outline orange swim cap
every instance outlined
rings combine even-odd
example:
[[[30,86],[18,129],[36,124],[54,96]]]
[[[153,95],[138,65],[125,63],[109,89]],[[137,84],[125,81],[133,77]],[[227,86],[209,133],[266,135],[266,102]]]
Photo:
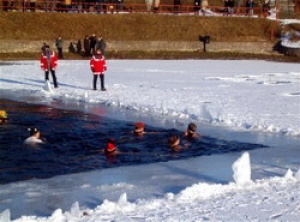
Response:
[[[142,122],[136,122],[135,125],[136,128],[143,128],[144,127],[144,123]]]

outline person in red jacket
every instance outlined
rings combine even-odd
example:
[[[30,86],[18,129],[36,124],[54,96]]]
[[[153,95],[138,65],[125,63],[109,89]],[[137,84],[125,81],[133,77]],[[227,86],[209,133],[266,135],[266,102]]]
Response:
[[[96,49],[96,54],[92,56],[92,57],[90,60],[90,67],[92,72],[94,76],[93,81],[93,89],[96,90],[97,90],[96,84],[97,86],[97,80],[98,76],[100,76],[101,84],[101,89],[102,91],[106,91],[106,89],[104,85],[104,73],[107,69],[105,57],[102,54],[101,50],[99,48],[97,51]]]
[[[51,72],[53,80],[54,87],[57,88],[58,88],[57,79],[56,80],[55,70],[57,67],[57,57],[54,51],[50,49],[49,45],[46,45],[42,47],[42,53],[40,59],[41,67],[43,71],[44,69],[45,75],[45,80],[48,81],[49,79],[49,71]]]

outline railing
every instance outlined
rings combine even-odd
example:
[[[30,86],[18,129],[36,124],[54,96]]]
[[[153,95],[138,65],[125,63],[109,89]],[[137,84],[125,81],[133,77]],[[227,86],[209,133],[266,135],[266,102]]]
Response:
[[[269,10],[261,6],[252,8],[246,7],[235,7],[213,6],[208,6],[205,10],[199,6],[189,5],[169,5],[161,4],[157,7],[150,6],[146,4],[136,4],[124,3],[120,2],[116,3],[84,2],[85,1],[80,2],[74,1],[70,4],[65,4],[65,1],[45,0],[38,0],[40,1],[32,0],[14,1],[12,0],[2,0],[2,4],[0,6],[0,11],[13,11],[34,12],[38,11],[49,12],[58,12],[81,13],[97,13],[101,14],[108,13],[127,13],[142,12],[182,14],[188,14],[218,16],[247,16],[264,17],[268,16]]]

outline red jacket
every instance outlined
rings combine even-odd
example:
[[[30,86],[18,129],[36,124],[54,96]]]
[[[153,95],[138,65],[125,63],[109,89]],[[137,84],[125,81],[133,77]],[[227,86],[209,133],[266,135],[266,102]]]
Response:
[[[49,71],[50,69],[55,70],[57,66],[57,60],[58,60],[56,55],[54,51],[50,51],[50,53],[49,64],[48,62],[46,53],[42,53],[41,57],[40,58],[41,68],[45,71]],[[50,64],[50,68],[49,66]]]
[[[104,71],[108,70],[107,69],[105,57],[102,55],[96,55],[92,56],[92,57],[90,61],[90,66],[91,70],[95,76],[96,75],[104,74]]]

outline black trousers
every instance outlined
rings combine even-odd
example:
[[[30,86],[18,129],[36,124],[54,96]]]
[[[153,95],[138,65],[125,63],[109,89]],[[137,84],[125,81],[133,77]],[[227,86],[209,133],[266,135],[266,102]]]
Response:
[[[30,2],[30,11],[35,12],[36,4],[35,2]]]
[[[104,90],[105,89],[104,84],[104,74],[100,74],[100,75],[94,75],[93,82],[93,89],[96,90],[97,89],[96,85],[97,87],[97,80],[98,76],[100,77],[101,85],[101,90]]]
[[[52,75],[53,83],[55,88],[58,88],[57,79],[56,80],[55,70],[50,70]],[[45,79],[46,81],[49,80],[49,71],[45,71]]]
[[[10,5],[8,0],[4,0],[2,1],[3,11],[8,11],[9,7],[9,5]]]
[[[58,55],[59,59],[63,59],[63,49],[61,48],[57,48],[58,52]]]

